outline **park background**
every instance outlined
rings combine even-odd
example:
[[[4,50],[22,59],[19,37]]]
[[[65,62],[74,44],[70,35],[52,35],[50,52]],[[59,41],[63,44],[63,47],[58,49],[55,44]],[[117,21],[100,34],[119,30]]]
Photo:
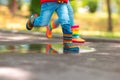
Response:
[[[71,0],[71,4],[73,8],[74,12],[74,16],[75,22],[76,24],[80,25],[80,35],[82,36],[99,37],[116,38],[120,38],[120,4],[120,0]],[[46,30],[46,28],[44,27],[39,28],[35,28],[31,31],[27,31],[26,28],[26,22],[29,16],[33,13],[38,13],[39,15],[40,9],[40,4],[39,0],[0,0],[0,29],[3,30],[15,30],[27,32],[43,32],[43,34]],[[53,31],[54,34],[62,35],[62,31],[60,26],[59,28],[58,28],[54,30]],[[53,20],[57,18],[57,16],[58,15],[54,14],[51,20]]]

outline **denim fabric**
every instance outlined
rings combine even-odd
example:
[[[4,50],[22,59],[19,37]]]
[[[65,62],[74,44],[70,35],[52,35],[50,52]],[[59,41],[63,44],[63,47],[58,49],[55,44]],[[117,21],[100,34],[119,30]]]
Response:
[[[69,15],[71,27],[72,26],[74,25],[74,13],[71,5],[69,1],[67,5]]]
[[[41,11],[40,16],[36,17],[38,18],[35,18],[34,22],[34,26],[39,26],[39,27],[43,26],[47,26],[49,24],[51,17],[54,12],[56,12],[59,18],[59,23],[61,24],[63,31],[63,33],[67,33],[65,34],[69,33],[67,34],[71,33],[69,34],[73,33],[71,31],[70,18],[68,12],[67,4],[65,3],[50,2],[46,2],[48,3],[43,3],[41,6]]]
[[[70,23],[72,27],[74,24],[74,15],[72,7],[70,3],[69,1],[67,5],[69,17],[70,19]],[[54,21],[57,27],[58,27],[60,22],[59,23],[59,19],[57,19]]]

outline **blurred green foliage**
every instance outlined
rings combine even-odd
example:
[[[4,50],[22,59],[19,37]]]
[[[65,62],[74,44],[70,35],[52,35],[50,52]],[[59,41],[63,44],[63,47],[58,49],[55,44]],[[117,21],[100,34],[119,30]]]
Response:
[[[40,14],[40,0],[31,0],[30,9],[31,14],[38,13],[36,14]]]
[[[89,12],[93,13],[96,12],[98,5],[96,0],[89,0],[87,4],[89,8]]]
[[[83,35],[91,34],[96,35],[95,31],[100,33],[101,36],[102,33],[99,32],[105,32],[106,32],[108,27],[108,21],[107,4],[106,0],[71,0],[71,4],[73,8],[75,16],[75,23],[81,26],[81,31],[86,33]],[[40,1],[38,0],[16,0],[17,2],[17,7],[18,7],[16,11],[15,12],[20,15],[24,15],[24,13],[26,13],[25,15],[29,16],[29,13],[28,8],[31,12],[31,14],[35,13],[40,14]],[[117,32],[114,35],[120,36],[119,33],[120,29],[119,24],[120,26],[120,13],[119,15],[120,11],[120,0],[109,0],[112,2],[110,2],[112,14],[113,31],[113,32]],[[18,20],[23,21],[23,23],[22,24],[25,25],[26,17],[25,19],[21,17],[20,19],[15,18],[15,20],[6,20],[10,18],[9,17],[8,14],[6,15],[1,13],[8,13],[10,11],[7,11],[7,8],[4,8],[3,5],[7,5],[5,6],[10,7],[10,5],[12,1],[13,0],[0,0],[0,6],[1,6],[0,8],[1,12],[0,17],[0,21],[2,24],[2,26],[0,26],[1,28],[5,24],[6,27],[10,27],[6,25],[6,23],[11,25],[18,23],[17,21]],[[84,12],[81,12],[78,10],[82,9],[86,9],[86,6],[90,7],[89,8],[89,13],[88,11]],[[53,30],[54,33],[58,33],[62,30],[58,29],[57,30]],[[112,36],[112,34],[104,33],[105,36]],[[95,13],[93,13],[97,10],[95,9],[99,10]],[[89,31],[93,33],[88,33]],[[14,7],[15,8],[13,4],[12,7]],[[54,18],[57,16],[53,16]],[[91,11],[92,13],[92,14],[90,13]],[[14,28],[9,28],[12,29]],[[29,5],[30,3],[30,7]],[[10,9],[9,7],[8,9]],[[17,28],[16,26],[15,28]],[[22,11],[24,12],[21,12]],[[22,23],[19,23],[20,24]],[[88,32],[85,32],[86,31]],[[98,36],[99,34],[97,35]]]
[[[88,6],[89,8],[89,12],[93,13],[97,10],[98,4],[98,0],[86,0],[82,1],[82,6],[85,7],[83,6]]]
[[[77,2],[76,0],[70,0],[70,3],[73,9],[74,13],[77,12],[77,7],[78,9],[77,5],[74,5],[78,3]]]
[[[120,12],[120,0],[116,0],[117,7],[118,9],[119,14]]]

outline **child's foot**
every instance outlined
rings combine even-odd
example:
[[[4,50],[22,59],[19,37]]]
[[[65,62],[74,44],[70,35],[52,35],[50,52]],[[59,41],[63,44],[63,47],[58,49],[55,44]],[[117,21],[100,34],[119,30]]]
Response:
[[[84,43],[86,41],[84,39],[80,38],[73,38],[72,41],[74,43]]]
[[[51,48],[52,48],[51,45],[52,44],[46,44],[46,52],[48,55]]]
[[[46,44],[46,54],[57,54],[58,52],[57,51],[53,49],[51,44]]]
[[[32,29],[34,25],[33,26],[34,20],[37,16],[37,14],[32,14],[34,15],[31,15],[26,24],[26,29],[28,30],[32,30]]]
[[[75,43],[84,43],[86,41],[80,37],[79,34],[79,29],[80,31],[79,25],[75,25],[71,27],[72,33],[72,42]]]
[[[58,27],[59,23],[58,25],[55,21],[51,21],[49,25],[47,26],[46,27],[46,37],[48,38],[52,38],[52,30]]]
[[[46,37],[48,38],[52,38],[52,32],[49,27],[50,26],[46,26]]]
[[[79,53],[79,47],[72,45],[74,46],[65,46],[65,44],[63,49],[64,53],[73,53],[76,54],[74,53]]]

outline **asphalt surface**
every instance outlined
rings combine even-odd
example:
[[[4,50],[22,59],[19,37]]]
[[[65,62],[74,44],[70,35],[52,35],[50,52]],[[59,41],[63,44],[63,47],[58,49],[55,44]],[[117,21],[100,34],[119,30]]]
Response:
[[[22,54],[19,51],[14,53],[12,52],[8,53],[4,53],[4,52],[0,54],[0,80],[120,80],[120,44],[119,39],[111,39],[89,38],[85,38],[87,42],[83,44],[82,45],[82,46],[86,46],[92,48],[94,48],[94,51],[90,52],[90,51],[84,53],[76,54],[57,54],[53,55],[47,54],[43,54],[40,52],[27,52],[26,54]],[[20,32],[16,31],[5,31],[1,30],[0,33],[0,45],[12,45],[31,44],[62,44],[62,37],[60,36],[56,36],[56,35],[51,39],[47,39],[43,33]]]

